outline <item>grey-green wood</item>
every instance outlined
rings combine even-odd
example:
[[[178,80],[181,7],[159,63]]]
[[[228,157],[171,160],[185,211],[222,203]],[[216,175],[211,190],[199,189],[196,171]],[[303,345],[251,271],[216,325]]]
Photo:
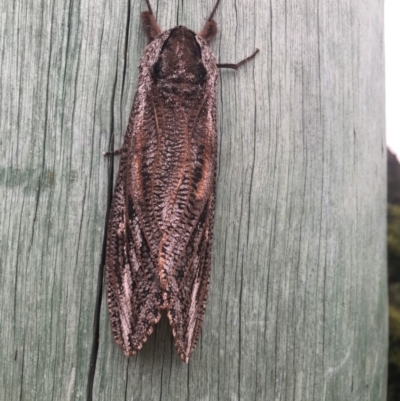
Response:
[[[122,142],[136,87],[138,62],[146,43],[139,16],[145,1],[75,0],[19,0],[3,2],[0,18],[0,143],[1,223],[0,264],[0,401],[144,400],[190,400],[383,401],[386,397],[387,312],[385,242],[385,182],[383,0],[222,1],[216,15],[221,30],[212,46],[219,62],[236,62],[260,47],[256,59],[237,71],[221,70],[218,93],[219,159],[218,192],[211,287],[202,337],[188,366],[181,362],[173,349],[170,331],[164,319],[138,356],[126,359],[112,339],[104,295],[100,298],[98,353],[96,349],[95,310],[107,208],[112,181],[118,161],[105,160],[101,154],[114,141],[117,149]],[[160,25],[166,29],[181,24],[199,30],[213,5],[213,0],[152,0]]]

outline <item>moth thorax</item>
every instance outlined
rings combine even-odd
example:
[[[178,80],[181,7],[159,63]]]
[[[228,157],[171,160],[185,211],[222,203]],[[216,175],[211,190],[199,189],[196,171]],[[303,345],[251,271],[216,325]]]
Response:
[[[202,61],[201,47],[197,41],[196,36],[194,32],[182,26],[171,29],[170,35],[163,44],[158,58],[153,67],[153,76],[156,84],[162,92],[168,93],[185,94],[191,94],[200,91],[207,79],[207,72]]]

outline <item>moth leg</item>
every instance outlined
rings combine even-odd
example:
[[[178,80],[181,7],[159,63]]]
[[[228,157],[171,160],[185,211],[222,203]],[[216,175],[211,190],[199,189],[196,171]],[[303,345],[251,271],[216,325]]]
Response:
[[[213,19],[215,13],[218,6],[221,0],[217,0],[217,2],[214,7],[202,30],[199,32],[198,36],[199,36],[206,40],[207,43],[209,44],[213,38],[214,38],[218,31],[216,22]]]
[[[148,43],[150,43],[157,35],[161,33],[161,29],[158,25],[153,13],[149,0],[146,0],[148,11],[145,11],[141,13],[141,17],[144,27],[146,35],[148,38]]]
[[[243,60],[235,64],[229,63],[217,63],[217,68],[228,68],[237,70],[238,68],[246,63],[250,60],[254,58],[259,51],[259,50],[260,49],[256,48],[255,52],[251,55]]]
[[[122,153],[122,149],[123,148],[112,151],[103,152],[103,156],[118,155],[120,155]]]

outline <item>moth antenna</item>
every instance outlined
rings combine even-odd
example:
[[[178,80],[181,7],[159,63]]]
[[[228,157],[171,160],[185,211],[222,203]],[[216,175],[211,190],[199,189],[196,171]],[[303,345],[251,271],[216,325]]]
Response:
[[[146,0],[146,5],[147,3],[148,10],[141,13],[141,17],[146,35],[148,38],[148,43],[150,43],[155,37],[161,33],[161,29],[157,23],[152,10],[149,0]]]
[[[208,22],[212,21],[215,13],[220,2],[220,0],[217,0],[217,2],[214,7],[208,19],[207,20]]]
[[[213,38],[214,38],[218,31],[217,25],[213,18],[216,11],[221,0],[217,0],[217,2],[214,7],[203,28],[198,35],[206,40],[207,43],[209,44]]]
[[[149,15],[154,15],[152,9],[151,5],[149,0],[146,0],[147,8],[148,6],[148,12],[151,14]]]

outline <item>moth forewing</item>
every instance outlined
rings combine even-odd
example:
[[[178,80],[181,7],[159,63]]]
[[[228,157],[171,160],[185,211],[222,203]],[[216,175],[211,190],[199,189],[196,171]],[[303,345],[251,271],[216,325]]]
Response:
[[[111,326],[115,339],[127,356],[135,355],[143,345],[160,319],[162,310],[166,311],[173,333],[176,351],[186,364],[199,339],[206,305],[210,275],[212,234],[214,220],[217,160],[216,105],[217,63],[208,45],[217,32],[217,26],[213,18],[216,6],[199,35],[182,26],[161,32],[147,0],[148,10],[141,14],[149,42],[141,59],[137,91],[124,141],[108,225],[106,259],[106,287]]]

